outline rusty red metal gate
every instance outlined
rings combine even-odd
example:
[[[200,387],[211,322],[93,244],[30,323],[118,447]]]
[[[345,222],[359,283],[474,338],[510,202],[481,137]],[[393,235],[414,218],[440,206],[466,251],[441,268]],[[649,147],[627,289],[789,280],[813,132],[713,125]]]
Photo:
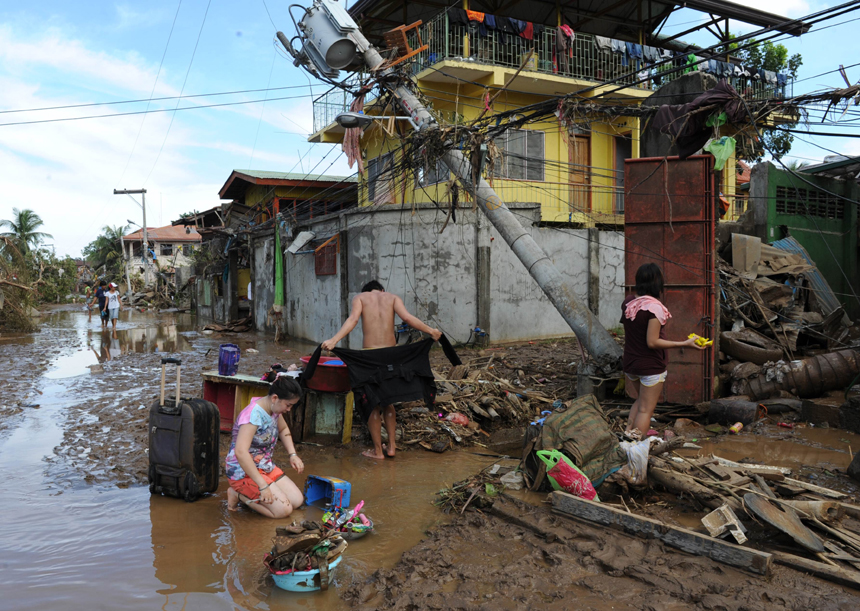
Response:
[[[712,338],[714,334],[715,284],[714,264],[715,186],[712,157],[708,155],[681,160],[676,157],[630,159],[625,161],[625,282],[628,290],[633,291],[636,271],[643,263],[656,262],[663,271],[665,285],[663,302],[672,314],[666,328],[667,339],[680,340],[693,333]],[[712,399],[714,368],[712,350],[685,349],[668,350],[669,357],[668,376],[661,401],[670,403],[691,404]]]

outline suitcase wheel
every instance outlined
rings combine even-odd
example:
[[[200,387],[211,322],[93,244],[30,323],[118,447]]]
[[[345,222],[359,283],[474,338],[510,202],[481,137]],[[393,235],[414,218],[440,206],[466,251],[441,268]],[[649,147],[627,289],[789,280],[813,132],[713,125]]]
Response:
[[[185,474],[185,490],[183,498],[187,502],[193,502],[199,497],[199,487],[197,477],[190,471]]]

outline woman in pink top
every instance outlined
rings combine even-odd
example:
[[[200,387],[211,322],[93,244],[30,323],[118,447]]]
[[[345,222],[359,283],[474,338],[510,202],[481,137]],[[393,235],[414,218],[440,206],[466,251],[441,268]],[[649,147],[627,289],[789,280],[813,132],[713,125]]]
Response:
[[[667,370],[668,358],[666,349],[690,347],[696,349],[705,349],[695,344],[695,338],[682,341],[670,341],[665,338],[665,325],[671,315],[659,299],[663,291],[664,280],[660,267],[653,263],[641,265],[636,274],[636,297],[628,296],[623,303],[621,321],[625,330],[625,343],[622,366],[625,373],[628,392],[635,400],[631,409],[625,433],[632,438],[639,438],[649,430],[652,417],[668,374]]]
[[[302,389],[294,379],[287,377],[279,377],[271,384],[268,396],[255,398],[240,414],[234,424],[231,447],[226,458],[226,474],[231,483],[228,492],[228,510],[235,511],[240,501],[264,516],[272,518],[285,518],[303,503],[304,499],[300,489],[273,463],[273,454],[279,439],[288,453],[290,465],[300,474],[303,470],[303,463],[297,454],[291,433],[282,415],[287,412],[301,399]]]

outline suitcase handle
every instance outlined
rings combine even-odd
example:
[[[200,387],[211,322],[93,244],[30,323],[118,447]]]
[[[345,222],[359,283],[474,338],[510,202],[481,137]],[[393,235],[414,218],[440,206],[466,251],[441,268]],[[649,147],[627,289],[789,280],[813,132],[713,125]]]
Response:
[[[175,403],[174,407],[178,408],[180,404],[180,386],[181,364],[181,360],[176,358],[165,357],[161,359],[162,365],[160,391],[160,405],[165,407],[165,386],[166,364],[176,364],[176,388]]]

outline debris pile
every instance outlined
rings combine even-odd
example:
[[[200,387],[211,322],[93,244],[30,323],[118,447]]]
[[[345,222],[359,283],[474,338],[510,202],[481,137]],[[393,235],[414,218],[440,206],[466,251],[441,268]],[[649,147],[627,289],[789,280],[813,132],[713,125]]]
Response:
[[[321,565],[326,566],[332,564],[336,558],[342,554],[348,544],[339,534],[332,530],[326,530],[319,522],[305,521],[300,524],[294,523],[290,526],[277,528],[271,552],[265,556],[264,563],[271,573],[278,574],[295,571],[307,571],[320,569]]]
[[[421,403],[412,403],[400,411],[398,416],[402,427],[401,446],[418,445],[433,452],[444,452],[455,444],[485,446],[493,431],[503,428],[522,427],[540,418],[543,412],[563,407],[564,403],[560,397],[569,397],[570,391],[543,386],[546,378],[533,377],[530,387],[524,385],[525,373],[521,371],[519,377],[508,379],[490,371],[494,356],[478,358],[483,361],[482,367],[456,366],[443,376],[436,371],[437,394],[432,412]]]
[[[749,538],[756,547],[774,550],[777,562],[801,568],[831,579],[837,576],[845,583],[860,584],[860,540],[860,507],[845,502],[847,494],[791,478],[791,469],[761,464],[739,463],[713,455],[690,459],[675,452],[661,453],[664,448],[656,448],[649,459],[648,477],[651,485],[692,501],[699,508],[713,510],[702,519],[702,523],[713,537],[732,537],[736,543],[745,544]],[[820,564],[828,570],[815,571],[816,564]],[[811,565],[806,555],[817,558]]]
[[[860,371],[860,344],[850,340],[851,322],[825,280],[801,245],[792,238],[786,238],[771,245],[764,244],[756,237],[733,233],[731,245],[722,252],[731,256],[731,264],[718,258],[722,331],[719,341],[721,360],[721,378],[726,394],[743,395],[755,400],[788,394],[803,398],[816,397],[829,390],[845,388]]]

